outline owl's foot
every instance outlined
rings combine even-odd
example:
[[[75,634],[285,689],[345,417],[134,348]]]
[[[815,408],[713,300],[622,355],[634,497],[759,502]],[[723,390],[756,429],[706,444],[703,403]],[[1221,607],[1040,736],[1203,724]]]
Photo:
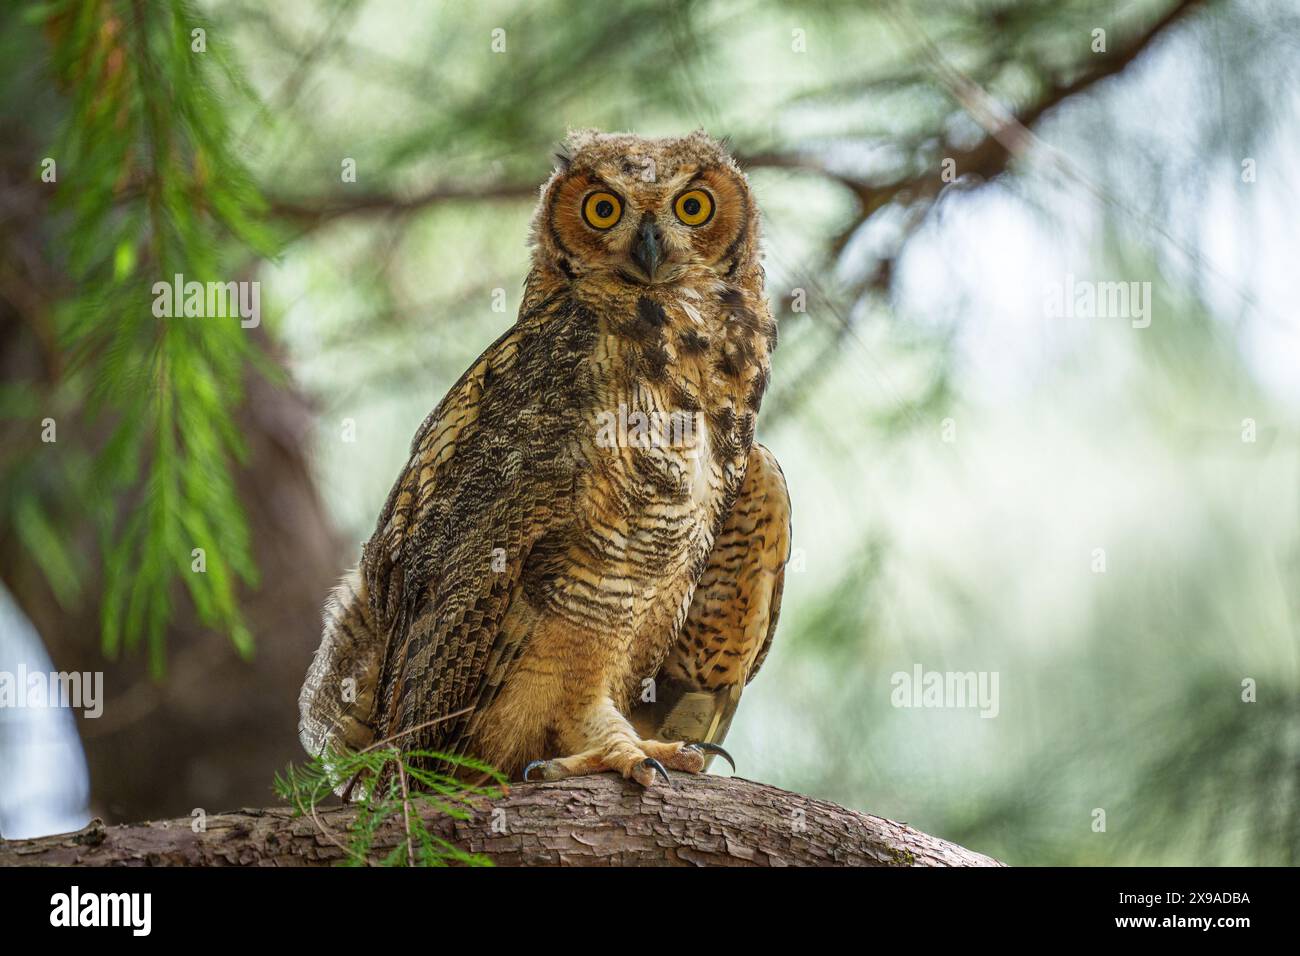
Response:
[[[552,781],[613,770],[647,788],[654,784],[657,776],[672,787],[668,769],[695,774],[703,770],[707,754],[719,754],[735,769],[734,761],[724,749],[714,744],[675,742],[671,743],[633,739],[618,741],[609,747],[589,750],[573,756],[533,761],[524,768],[524,781],[531,780],[536,771],[536,779]]]

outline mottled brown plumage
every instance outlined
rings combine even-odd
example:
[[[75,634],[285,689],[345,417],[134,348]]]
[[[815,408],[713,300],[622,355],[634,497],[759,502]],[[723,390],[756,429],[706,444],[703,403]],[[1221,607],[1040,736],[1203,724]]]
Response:
[[[708,754],[685,743],[721,741],[741,690],[760,665],[775,627],[789,542],[789,504],[780,468],[753,437],[777,333],[763,290],[757,209],[747,182],[720,145],[702,133],[662,140],[582,132],[571,135],[559,168],[543,188],[533,227],[533,259],[518,320],[462,377],[417,431],[406,468],[392,490],[357,570],[336,590],[326,614],[325,633],[301,694],[301,737],[312,754],[405,733],[404,745],[478,757],[516,778],[534,758],[546,780],[611,768],[648,786],[656,778],[652,760],[691,773],[704,768]]]

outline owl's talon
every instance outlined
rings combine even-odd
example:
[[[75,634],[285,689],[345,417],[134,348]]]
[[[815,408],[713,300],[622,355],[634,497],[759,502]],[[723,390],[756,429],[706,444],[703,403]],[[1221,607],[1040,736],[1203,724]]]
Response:
[[[733,773],[736,773],[736,765],[734,760],[728,752],[722,747],[715,744],[704,742],[695,742],[687,745],[688,746],[704,752],[722,757],[730,766]]]
[[[546,760],[538,759],[532,761],[525,766],[523,773],[523,778],[524,782],[530,782],[530,774],[535,768],[544,767],[547,762]]]
[[[641,764],[642,767],[660,773],[670,788],[675,786],[667,771],[661,762],[656,759],[648,756]]]

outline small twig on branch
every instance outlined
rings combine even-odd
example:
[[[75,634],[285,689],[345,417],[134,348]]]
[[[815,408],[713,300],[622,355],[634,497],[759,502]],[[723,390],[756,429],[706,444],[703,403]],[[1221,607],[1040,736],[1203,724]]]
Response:
[[[412,833],[411,820],[411,804],[407,776],[401,753],[396,754],[396,760],[402,796],[403,818],[405,833],[407,862],[410,867],[415,865],[414,841]]]

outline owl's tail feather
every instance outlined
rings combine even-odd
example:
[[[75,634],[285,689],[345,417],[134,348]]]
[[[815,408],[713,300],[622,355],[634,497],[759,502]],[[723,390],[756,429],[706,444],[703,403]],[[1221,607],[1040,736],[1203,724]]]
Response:
[[[325,606],[322,640],[309,667],[299,698],[299,736],[304,749],[313,756],[327,755],[331,752],[362,749],[374,741],[375,694],[384,653],[384,641],[372,625],[366,588],[358,571],[353,570],[332,592]]]

